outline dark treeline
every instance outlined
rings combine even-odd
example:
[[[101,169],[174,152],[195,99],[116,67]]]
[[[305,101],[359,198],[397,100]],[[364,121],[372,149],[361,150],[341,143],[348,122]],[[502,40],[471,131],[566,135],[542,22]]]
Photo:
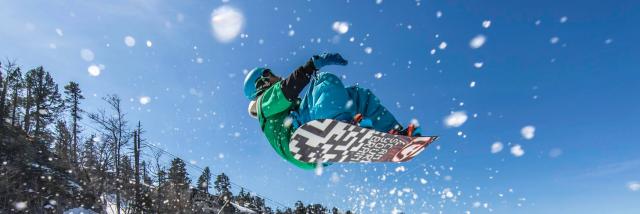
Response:
[[[53,80],[51,73],[41,67],[25,70],[8,60],[0,64],[0,213],[61,213],[69,209],[78,207],[104,214],[108,209],[113,213],[311,213],[344,213],[335,208],[330,209],[319,204],[303,204],[300,200],[291,207],[273,209],[267,205],[264,198],[247,192],[242,188],[234,195],[229,177],[223,173],[213,177],[208,166],[193,184],[186,169],[186,163],[181,159],[175,157],[167,167],[161,163],[162,150],[154,150],[144,140],[144,131],[140,122],[130,124],[121,105],[121,99],[116,95],[108,95],[103,98],[106,108],[91,112],[83,112],[82,105],[84,98],[79,83],[70,82],[61,87]],[[144,152],[151,152],[154,158],[143,158]]]

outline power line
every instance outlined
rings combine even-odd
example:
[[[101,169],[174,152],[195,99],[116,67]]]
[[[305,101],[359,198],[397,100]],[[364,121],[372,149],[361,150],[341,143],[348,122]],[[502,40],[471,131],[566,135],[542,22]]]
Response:
[[[270,198],[257,193],[257,192],[243,186],[230,181],[229,181],[231,185],[247,190],[254,193],[255,195],[273,203],[273,204],[277,204],[278,206],[286,209],[289,207],[283,204]],[[154,148],[158,150],[175,158],[184,159],[159,147],[149,143],[142,142],[143,145],[149,146]],[[205,170],[201,167],[195,164],[193,164],[189,162],[184,162],[188,165],[200,170],[201,172]],[[102,132],[97,128],[95,128],[95,127],[84,122],[80,121],[83,125],[92,129],[98,132]]]

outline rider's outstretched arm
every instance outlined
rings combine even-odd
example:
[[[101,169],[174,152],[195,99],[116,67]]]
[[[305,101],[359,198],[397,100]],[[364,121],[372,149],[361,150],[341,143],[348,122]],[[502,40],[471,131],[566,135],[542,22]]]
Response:
[[[342,58],[341,54],[335,53],[324,53],[320,55],[316,55],[312,56],[310,60],[304,65],[300,67],[290,74],[286,79],[282,81],[281,86],[284,94],[286,98],[293,102],[295,100],[296,100],[299,94],[310,81],[312,74],[316,71],[327,65],[347,65],[348,61]]]
[[[316,70],[316,68],[312,60],[310,60],[302,66],[299,67],[294,71],[286,78],[282,80],[281,85],[283,93],[288,100],[293,101],[298,98],[299,94],[310,81],[311,77]]]

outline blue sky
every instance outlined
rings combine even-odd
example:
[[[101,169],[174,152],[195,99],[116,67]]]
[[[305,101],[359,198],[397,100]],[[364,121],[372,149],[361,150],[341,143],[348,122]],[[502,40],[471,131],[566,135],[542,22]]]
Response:
[[[78,1],[3,1],[0,10],[0,56],[17,59],[17,63],[27,68],[43,65],[60,84],[71,80],[79,82],[87,98],[83,107],[89,111],[104,107],[101,96],[116,93],[124,99],[129,121],[142,121],[148,141],[199,166],[210,166],[215,173],[223,171],[236,183],[290,206],[298,199],[369,213],[388,213],[395,209],[411,213],[590,213],[638,213],[640,197],[640,144],[636,135],[640,130],[640,100],[636,94],[640,89],[640,52],[639,3],[632,1],[391,1],[261,1],[188,1],[170,2],[154,0]],[[286,75],[313,55],[327,51],[340,53],[351,62],[347,67],[327,67],[323,70],[341,75],[346,85],[358,84],[373,90],[401,122],[407,123],[414,118],[419,120],[426,133],[441,136],[437,143],[411,162],[400,164],[335,165],[325,169],[321,175],[295,168],[278,157],[261,134],[257,122],[246,115],[247,100],[242,96],[242,80],[247,69],[265,65],[282,75]],[[212,32],[211,18],[213,10],[222,6],[232,7],[244,16],[244,26],[231,41],[220,41]],[[447,127],[443,121],[450,113],[464,111],[469,119],[459,127]],[[484,35],[487,41],[478,49],[470,48],[469,42],[478,35]],[[535,126],[535,137],[526,140],[520,133],[524,126]],[[332,29],[335,21],[348,22],[348,31],[343,34]],[[86,71],[91,64],[102,68],[99,76],[92,76]],[[501,142],[505,149],[495,154],[490,149],[495,142]],[[525,154],[517,157],[510,152],[518,144]],[[135,39],[135,46],[127,46],[124,41],[127,35]],[[190,171],[194,180],[200,173],[192,166]],[[140,97],[150,97],[150,102],[141,104]],[[485,20],[492,22],[488,28],[482,27]],[[473,67],[481,61],[482,68]]]

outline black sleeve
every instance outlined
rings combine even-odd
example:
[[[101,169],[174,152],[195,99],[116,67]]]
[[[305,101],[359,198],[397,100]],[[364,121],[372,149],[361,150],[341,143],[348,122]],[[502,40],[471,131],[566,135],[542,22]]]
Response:
[[[283,93],[287,99],[291,101],[297,99],[299,94],[310,81],[311,76],[316,70],[312,60],[310,60],[304,65],[299,67],[294,71],[285,79],[281,81],[281,86]]]

